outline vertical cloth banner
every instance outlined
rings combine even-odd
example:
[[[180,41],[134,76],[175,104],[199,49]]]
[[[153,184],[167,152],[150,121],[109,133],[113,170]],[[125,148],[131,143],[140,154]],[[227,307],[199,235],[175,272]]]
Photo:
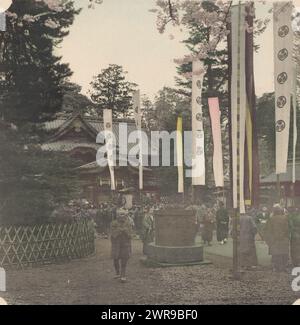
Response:
[[[198,60],[193,61],[192,92],[192,157],[192,185],[205,185],[205,158],[204,135],[203,123],[202,100],[202,88],[204,76],[204,65],[202,61]]]
[[[6,14],[2,12],[1,14],[0,12],[0,32],[2,32],[6,31]]]
[[[176,141],[177,145],[176,147],[177,159],[178,179],[178,193],[184,193],[184,178],[183,159],[183,140],[182,136],[183,130],[183,123],[182,118],[180,115],[177,119],[177,130]]]
[[[296,181],[296,152],[298,136],[297,123],[297,77],[297,73],[296,66],[294,67],[293,86],[293,94],[292,92],[293,100],[293,157],[292,176],[292,181],[295,185]]]
[[[216,96],[215,98],[209,98],[208,101],[210,115],[212,128],[212,133],[214,146],[213,159],[213,167],[215,182],[216,187],[224,187],[224,178],[223,161],[221,133],[221,114],[219,106],[219,100]]]
[[[104,109],[103,112],[103,116],[105,135],[105,139],[107,156],[107,160],[109,168],[111,179],[111,190],[115,190],[116,189],[115,184],[114,163],[114,146],[115,148],[114,140],[112,118],[112,110],[110,109]]]
[[[246,57],[246,86],[247,100],[246,125],[245,158],[244,192],[245,204],[251,206],[258,208],[259,204],[260,171],[258,148],[258,136],[256,118],[256,97],[255,93],[254,70],[254,33],[246,31],[245,35]],[[246,14],[246,21],[249,27],[253,28],[255,18],[253,15],[254,6],[255,6],[254,2],[250,2],[245,6]]]
[[[135,121],[137,129],[140,133],[139,146],[139,189],[143,191],[143,152],[142,137],[141,133],[142,123],[141,106],[140,97],[140,90],[135,91],[135,92],[133,96],[133,102]]]
[[[232,132],[231,136],[232,140],[232,163],[233,193],[233,208],[240,208],[240,213],[245,213],[244,190],[244,184],[245,140],[246,118],[246,109],[247,103],[246,88],[245,65],[245,5],[243,4],[231,7],[231,16],[232,54],[231,52],[232,60],[231,95],[231,116]]]
[[[291,23],[292,11],[292,2],[277,2],[273,4],[273,18],[274,22],[273,26],[274,42],[274,62],[275,96],[275,119],[276,141],[276,174],[286,173],[287,169],[288,151],[289,140],[290,120],[291,97],[292,89],[293,72],[292,63],[293,35]]]
[[[6,11],[9,9],[12,4],[12,0],[0,0],[0,32],[2,32],[6,31]]]

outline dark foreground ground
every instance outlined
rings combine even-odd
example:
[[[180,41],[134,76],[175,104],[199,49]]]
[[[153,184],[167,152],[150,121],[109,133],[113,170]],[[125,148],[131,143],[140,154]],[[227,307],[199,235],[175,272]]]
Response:
[[[133,243],[133,254],[128,269],[128,283],[122,284],[113,278],[114,273],[110,257],[110,242],[105,239],[97,239],[97,251],[95,255],[85,259],[64,264],[47,266],[7,272],[7,292],[1,296],[11,304],[102,304],[106,305],[115,304],[292,304],[300,295],[292,291],[291,287],[292,279],[291,275],[274,273],[268,269],[246,272],[241,281],[231,281],[229,269],[212,265],[185,267],[163,268],[147,268],[140,263],[141,253],[141,242],[135,239]]]

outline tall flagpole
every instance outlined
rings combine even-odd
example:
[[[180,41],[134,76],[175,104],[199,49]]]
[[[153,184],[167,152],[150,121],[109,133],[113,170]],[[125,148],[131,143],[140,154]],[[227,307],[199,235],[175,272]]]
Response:
[[[142,120],[141,107],[141,103],[140,90],[136,90],[133,95],[133,105],[135,121],[136,127],[140,137],[139,140],[139,191],[143,190],[143,151],[142,134],[141,132],[142,128]]]
[[[292,177],[292,187],[293,205],[295,205],[295,193],[296,173],[296,152],[298,136],[297,123],[297,100],[296,96],[297,90],[297,69],[295,64],[294,68],[293,85],[293,91],[292,95],[293,101],[293,148],[293,156]]]
[[[232,66],[231,73],[231,122],[232,174],[232,180],[233,206],[234,210],[233,223],[233,275],[234,279],[240,279],[238,247],[239,245],[238,232],[238,228],[240,213],[245,213],[244,186],[244,172],[245,142],[246,112],[246,81],[245,74],[246,70],[245,61],[245,20],[244,22],[245,14],[245,5],[242,5],[240,1],[237,6],[232,7],[231,12],[231,38],[232,36],[231,53]]]

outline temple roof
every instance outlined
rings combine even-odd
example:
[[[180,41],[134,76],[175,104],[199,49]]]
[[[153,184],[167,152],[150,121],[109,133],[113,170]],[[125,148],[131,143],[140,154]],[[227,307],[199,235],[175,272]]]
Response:
[[[61,151],[65,152],[70,151],[76,148],[89,148],[97,150],[102,145],[96,143],[96,137],[99,132],[104,131],[104,124],[102,119],[94,119],[82,116],[79,112],[68,117],[60,117],[55,120],[44,123],[43,127],[47,131],[51,131],[55,133],[50,137],[46,143],[42,144],[41,149],[47,151]],[[137,131],[135,121],[123,119],[115,119],[113,122],[113,132],[116,138],[116,145],[119,146],[119,125],[122,123],[127,125],[127,132],[128,136],[132,131]],[[76,127],[83,131],[86,135],[86,139],[83,139],[75,134],[72,138],[66,138],[67,133]],[[128,144],[128,148],[134,146],[134,144]]]
[[[63,140],[61,141],[49,142],[42,144],[41,148],[45,151],[49,151],[66,152],[71,151],[76,148],[89,148],[97,150],[99,149],[100,145],[91,143],[83,142],[84,143],[72,141]]]

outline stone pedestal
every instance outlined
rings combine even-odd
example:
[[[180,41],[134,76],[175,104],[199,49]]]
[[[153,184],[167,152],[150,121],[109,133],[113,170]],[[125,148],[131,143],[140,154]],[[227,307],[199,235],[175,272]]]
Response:
[[[152,262],[158,264],[182,265],[195,264],[201,264],[203,261],[203,247],[200,245],[196,245],[195,241],[197,232],[197,221],[195,213],[189,210],[170,208],[162,210],[155,213],[154,217],[155,237],[155,242],[149,245],[147,251],[147,259]]]

